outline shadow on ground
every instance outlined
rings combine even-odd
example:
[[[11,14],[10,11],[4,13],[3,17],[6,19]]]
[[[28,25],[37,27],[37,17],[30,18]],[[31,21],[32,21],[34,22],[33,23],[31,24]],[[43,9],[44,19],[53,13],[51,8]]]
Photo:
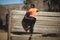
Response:
[[[49,34],[44,34],[41,36],[46,37],[60,37],[60,34],[51,33]]]
[[[38,33],[34,32],[33,34],[42,34],[42,37],[60,37],[60,34],[50,33],[51,34],[46,34]],[[24,35],[31,34],[29,32],[25,33],[27,32],[10,32],[17,35]]]

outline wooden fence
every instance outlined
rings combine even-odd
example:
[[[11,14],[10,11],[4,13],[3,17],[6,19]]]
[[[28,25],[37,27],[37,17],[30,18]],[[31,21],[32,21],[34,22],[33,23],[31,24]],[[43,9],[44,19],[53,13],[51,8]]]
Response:
[[[40,12],[42,11],[38,12],[36,17],[37,19],[36,24],[35,22],[34,32],[43,33],[60,33],[60,12]],[[10,12],[9,23],[9,27],[11,28],[11,32],[25,32],[22,26],[21,22],[26,12],[27,11],[21,11],[13,10]]]

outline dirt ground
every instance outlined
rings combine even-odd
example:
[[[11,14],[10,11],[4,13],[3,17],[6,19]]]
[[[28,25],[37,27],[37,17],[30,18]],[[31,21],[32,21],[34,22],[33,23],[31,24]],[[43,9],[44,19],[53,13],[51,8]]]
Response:
[[[7,32],[3,31],[5,30],[0,30],[0,40],[7,40]]]
[[[60,40],[60,36],[58,34],[58,36],[54,34],[52,37],[50,34],[48,35],[36,34],[32,34],[32,37],[30,34],[26,34],[16,33],[13,34],[12,32],[11,36],[11,40]],[[3,30],[0,30],[0,40],[7,40],[8,37],[7,36],[8,33]]]

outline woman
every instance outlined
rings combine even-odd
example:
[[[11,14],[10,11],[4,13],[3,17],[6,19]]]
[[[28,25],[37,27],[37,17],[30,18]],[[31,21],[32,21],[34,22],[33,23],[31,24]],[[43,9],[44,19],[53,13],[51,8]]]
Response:
[[[22,21],[22,25],[26,32],[27,32],[29,29],[30,33],[34,33],[33,32],[34,25],[36,21],[35,15],[36,17],[36,12],[37,14],[38,10],[35,6],[34,4],[30,4],[32,5],[29,7],[31,7],[27,12]]]

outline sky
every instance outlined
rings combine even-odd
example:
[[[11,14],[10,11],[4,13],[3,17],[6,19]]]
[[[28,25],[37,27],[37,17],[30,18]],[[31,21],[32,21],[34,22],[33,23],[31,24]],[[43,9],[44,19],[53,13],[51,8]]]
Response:
[[[4,5],[9,4],[18,4],[23,3],[24,0],[0,0],[0,4]]]

